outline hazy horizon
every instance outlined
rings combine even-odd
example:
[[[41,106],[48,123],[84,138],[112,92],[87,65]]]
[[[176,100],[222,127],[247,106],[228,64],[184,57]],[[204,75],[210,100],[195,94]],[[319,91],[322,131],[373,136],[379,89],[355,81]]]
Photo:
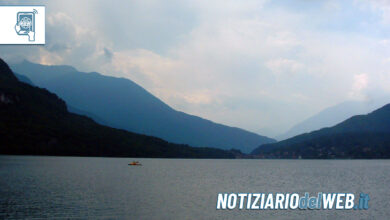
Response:
[[[107,75],[129,78],[175,109],[220,123],[241,128],[272,137],[279,135],[294,125],[312,116],[326,108],[348,100],[369,101],[390,96],[390,28],[390,3],[386,1],[324,1],[320,2],[296,1],[292,3],[265,1],[170,1],[162,3],[158,1],[98,2],[93,0],[65,2],[54,0],[40,2],[46,6],[46,46],[0,46],[0,56],[10,62],[26,59],[36,63],[48,65],[71,65],[81,71],[90,72],[94,71]],[[31,4],[33,1],[0,1],[1,4]]]

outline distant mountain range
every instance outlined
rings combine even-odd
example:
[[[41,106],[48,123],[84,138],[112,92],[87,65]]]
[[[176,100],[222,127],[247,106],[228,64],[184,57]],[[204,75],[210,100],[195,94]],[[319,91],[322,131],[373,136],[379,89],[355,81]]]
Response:
[[[21,72],[29,71],[31,78],[18,74],[13,74],[6,63],[0,59],[0,154],[60,155],[138,157],[213,158],[308,158],[312,159],[347,158],[390,158],[390,103],[368,114],[354,116],[333,126],[306,133],[301,134],[279,142],[262,144],[252,151],[251,155],[245,155],[237,150],[226,150],[204,147],[192,147],[182,144],[173,144],[158,138],[100,125],[95,122],[109,124],[115,122],[115,117],[135,120],[145,131],[150,127],[169,128],[167,124],[160,125],[151,123],[150,118],[163,123],[163,115],[173,125],[180,125],[195,132],[202,128],[211,133],[220,131],[227,135],[232,135],[236,132],[247,132],[240,129],[223,126],[200,118],[175,111],[147,92],[140,87],[128,80],[105,76],[95,73],[81,73],[68,66],[44,66],[25,62],[16,68]],[[350,114],[352,108],[356,111],[363,111],[368,110],[360,103],[348,102],[323,111],[318,118],[334,120],[333,114],[346,115]],[[52,89],[72,101],[76,105],[67,106],[64,101],[54,94],[45,89],[35,87],[36,84]],[[133,108],[128,113],[131,117],[125,117],[126,113],[120,110]],[[111,118],[103,113],[116,112]],[[179,122],[172,121],[171,117],[178,117]],[[90,111],[89,105],[100,111]],[[239,133],[233,138],[241,138],[243,134]],[[316,116],[312,120],[316,127],[322,123],[315,124]],[[153,118],[153,112],[161,116]],[[87,117],[79,114],[92,116],[94,120]],[[217,137],[208,140],[221,140]],[[146,114],[141,114],[144,107]],[[143,124],[144,119],[150,120]],[[114,121],[107,122],[107,118]]]
[[[366,114],[382,106],[390,101],[389,97],[368,101],[347,101],[327,108],[318,113],[311,117],[297,124],[283,134],[275,137],[279,141],[287,139],[295,136],[301,134],[306,133],[317,130],[322,128],[329,127],[333,126],[355,115]]]
[[[173,143],[186,144],[193,146],[200,147],[205,146],[223,149],[230,149],[234,148],[242,151],[248,153],[261,144],[272,143],[276,140],[237,128],[223,125],[195,116],[184,113],[173,109],[135,83],[128,79],[105,76],[95,72],[89,73],[78,72],[75,68],[68,66],[48,66],[36,64],[25,61],[21,63],[10,66],[17,73],[26,76],[31,80],[34,85],[45,88],[61,97],[70,106],[69,110],[75,113],[87,115],[98,122],[111,127],[123,129],[133,132],[159,137]]]
[[[334,158],[390,158],[390,104],[388,104],[366,115],[362,115],[354,116],[332,127],[322,129],[308,133],[299,135],[277,143],[261,145],[251,153],[259,157],[274,158]]]
[[[44,89],[38,88],[18,80],[4,61],[0,59],[0,154],[55,155],[88,156],[144,157],[206,158],[234,158],[237,152],[227,151],[221,149],[193,147],[169,143],[161,139],[100,125],[89,118],[68,112],[65,102],[56,95]],[[25,77],[25,82],[29,82]]]

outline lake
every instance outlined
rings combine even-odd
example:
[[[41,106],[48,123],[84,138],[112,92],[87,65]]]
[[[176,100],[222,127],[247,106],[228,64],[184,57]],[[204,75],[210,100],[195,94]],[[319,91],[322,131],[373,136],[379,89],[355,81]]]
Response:
[[[26,156],[0,156],[0,219],[7,218],[75,218],[142,219],[298,219],[306,218],[325,219],[333,218],[352,219],[390,219],[390,200],[390,160],[252,160],[176,159],[106,158]],[[349,192],[357,194],[361,192],[368,193],[371,199],[367,210],[216,210],[217,193],[231,193],[248,192],[252,193],[287,192],[311,193],[324,192]],[[127,166],[133,160],[139,160],[144,166]]]

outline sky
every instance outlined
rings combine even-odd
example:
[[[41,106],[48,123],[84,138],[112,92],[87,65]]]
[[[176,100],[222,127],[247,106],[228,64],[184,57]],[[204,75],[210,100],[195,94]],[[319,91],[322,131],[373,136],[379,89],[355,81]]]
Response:
[[[38,63],[50,65],[64,64],[73,66],[82,71],[90,72],[95,71],[107,75],[131,79],[175,109],[225,124],[242,128],[272,137],[282,133],[297,123],[317,113],[327,107],[349,100],[360,100],[365,101],[390,94],[390,1],[386,0],[325,0],[321,1],[297,0],[288,1],[252,0],[156,0],[100,1],[96,0],[0,1],[0,4],[33,4],[46,5],[46,46],[0,46],[0,56],[10,63],[25,59]]]

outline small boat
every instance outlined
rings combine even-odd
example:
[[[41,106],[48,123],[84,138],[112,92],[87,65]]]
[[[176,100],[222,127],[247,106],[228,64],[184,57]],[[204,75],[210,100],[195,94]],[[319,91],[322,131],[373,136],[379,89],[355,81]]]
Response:
[[[134,166],[142,166],[142,164],[137,161],[134,161],[130,163],[127,165]]]

